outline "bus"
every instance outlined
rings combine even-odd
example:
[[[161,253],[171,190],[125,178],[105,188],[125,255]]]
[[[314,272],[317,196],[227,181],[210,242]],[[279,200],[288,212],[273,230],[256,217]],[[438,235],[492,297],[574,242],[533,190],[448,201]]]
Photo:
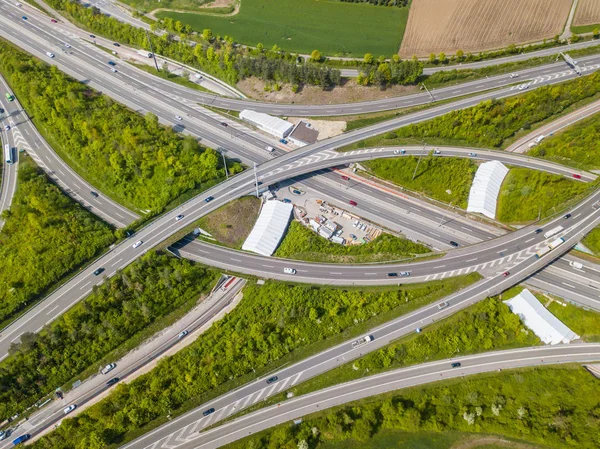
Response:
[[[9,144],[5,144],[4,149],[5,156],[5,160],[7,164],[12,164],[14,163],[13,154],[13,150],[10,146]]]
[[[6,92],[5,96],[7,101],[10,102],[14,101],[15,97],[11,94],[8,92]]]

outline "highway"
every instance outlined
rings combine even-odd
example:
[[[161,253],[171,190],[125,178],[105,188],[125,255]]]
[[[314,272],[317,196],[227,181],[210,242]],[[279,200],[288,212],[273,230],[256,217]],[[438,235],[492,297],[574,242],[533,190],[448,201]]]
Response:
[[[59,424],[65,416],[63,412],[64,408],[71,404],[77,404],[77,409],[69,415],[69,418],[97,402],[110,390],[118,384],[106,385],[107,381],[118,376],[120,382],[125,381],[129,382],[145,372],[149,365],[154,366],[158,360],[171,355],[193,342],[215,319],[219,319],[245,284],[245,280],[235,278],[232,283],[226,288],[217,289],[194,309],[168,328],[164,329],[146,340],[140,346],[126,354],[121,359],[113,361],[118,365],[108,374],[104,375],[99,373],[85,380],[76,388],[64,393],[63,399],[51,401],[37,412],[33,414],[12,433],[13,437],[0,443],[0,449],[12,446],[11,440],[22,434],[29,433],[40,436],[42,432],[50,430],[53,425]],[[189,331],[185,337],[178,336],[184,330]]]
[[[169,86],[157,88],[160,92],[159,96],[163,101],[172,100],[174,109],[184,103],[191,105],[199,103],[231,110],[251,109],[276,115],[295,116],[325,116],[358,114],[396,109],[430,103],[431,99],[426,92],[405,96],[365,102],[329,105],[312,105],[274,104],[241,99],[223,98],[174,84],[153,76],[148,73],[124,63],[119,63],[117,75],[110,72],[107,62],[110,57],[89,43],[92,39],[88,37],[88,43],[76,37],[72,25],[50,23],[47,16],[31,10],[26,21],[21,19],[23,9],[6,0],[0,2],[0,11],[3,11],[1,35],[52,64],[56,64],[63,70],[79,79],[91,80],[92,86],[97,82],[114,81],[132,76],[127,82],[132,88],[146,90],[155,86]],[[563,62],[556,63],[519,71],[518,82],[507,75],[501,75],[439,89],[434,91],[434,97],[438,101],[513,85],[541,85],[557,79],[566,79],[578,76]],[[584,74],[597,69],[600,62],[600,54],[579,58]],[[83,73],[85,64],[94,64],[96,70]],[[52,61],[44,54],[51,50],[56,56]],[[85,45],[85,53],[90,53],[89,58],[80,51],[75,51]],[[65,51],[64,42],[71,44],[73,48]],[[127,97],[135,97],[135,92],[129,89]],[[78,58],[80,68],[71,63]],[[110,49],[113,43],[106,41],[105,45]],[[95,38],[99,42],[104,42],[101,38]],[[118,93],[124,95],[122,88]]]
[[[174,420],[149,434],[149,438],[137,440],[121,447],[125,449],[214,449],[265,429],[301,418],[314,413],[361,399],[409,387],[488,372],[537,366],[549,366],[558,364],[594,362],[600,360],[600,344],[596,343],[576,344],[526,348],[491,352],[436,361],[388,371],[330,387],[283,401],[278,404],[264,408],[240,417],[204,432],[200,430],[242,409],[245,405],[239,404],[235,410],[232,406],[216,409],[214,413],[206,417],[194,416],[195,420],[191,419],[192,412]],[[260,400],[274,393],[283,391],[293,385],[280,379],[269,388],[272,392],[255,399]],[[450,367],[453,362],[460,362],[461,366],[457,368]]]
[[[2,180],[0,186],[0,228],[5,224],[1,217],[2,212],[10,208],[17,185],[18,150],[14,150],[13,155],[16,161],[12,164],[7,164],[4,152],[5,145],[9,145],[10,148],[15,148],[17,145],[15,141],[15,130],[10,130],[6,131],[4,126],[15,126],[11,116],[18,112],[18,107],[12,102],[6,101],[6,93],[11,93],[6,90],[2,77],[0,75],[0,108],[5,110],[0,115],[0,138],[2,146]]]
[[[22,149],[26,151],[26,156],[19,153],[19,157],[31,157],[62,190],[84,207],[116,227],[125,227],[140,217],[103,194],[94,195],[91,193],[99,191],[82,178],[68,165],[61,159],[40,134],[21,105],[17,96],[13,102],[6,102],[4,94],[10,90],[5,80],[0,76],[0,92],[2,92],[2,106],[8,113],[2,121],[2,125],[10,125],[11,129],[4,135],[9,134],[9,142],[14,148],[15,155]],[[6,191],[3,187],[1,210],[10,207],[10,201],[16,187],[16,176],[17,164],[13,164],[8,171]]]

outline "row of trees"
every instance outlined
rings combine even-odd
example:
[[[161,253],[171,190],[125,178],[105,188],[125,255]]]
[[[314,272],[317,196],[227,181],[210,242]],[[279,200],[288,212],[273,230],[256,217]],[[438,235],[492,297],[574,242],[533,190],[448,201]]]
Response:
[[[159,211],[184,192],[198,186],[202,182],[213,180],[224,175],[221,159],[216,151],[201,147],[193,137],[181,137],[171,129],[160,126],[155,115],[148,113],[145,117],[117,103],[62,73],[54,66],[49,66],[4,41],[0,41],[0,70],[40,129],[54,145],[56,150],[80,173],[95,186],[118,201],[133,208]],[[234,173],[241,170],[240,164],[231,164],[229,170]]]
[[[408,84],[416,84],[423,71],[423,64],[417,60],[399,60],[395,54],[396,58],[392,58],[391,62],[384,62],[376,65],[372,64],[366,65],[361,71],[357,79],[357,83],[363,85],[370,85],[374,84],[383,87],[393,84],[407,85]]]
[[[156,419],[174,413],[190,400],[206,400],[211,390],[242,377],[248,380],[254,371],[265,372],[282,363],[281,359],[295,350],[336,335],[379,314],[414,303],[430,302],[447,295],[465,282],[465,279],[454,278],[438,282],[402,286],[390,291],[350,290],[293,285],[270,282],[263,285],[250,285],[245,288],[243,299],[232,312],[216,323],[191,345],[159,363],[155,369],[131,382],[119,385],[110,396],[73,419],[64,421],[58,429],[36,443],[36,447],[58,449],[101,448],[123,440],[129,432],[136,431]]]
[[[504,141],[521,129],[529,129],[532,125],[561,112],[567,107],[583,99],[592,97],[600,91],[600,73],[596,73],[556,85],[538,88],[526,94],[504,99],[484,101],[473,107],[455,111],[431,120],[401,128],[385,135],[387,140],[396,138],[443,139],[451,143],[457,143],[475,147],[501,147]]]
[[[114,241],[114,236],[109,226],[62,193],[30,159],[22,156],[19,164],[17,189],[10,209],[3,212],[5,223],[0,233],[0,322],[14,315],[36,299],[66,274],[92,258]],[[0,381],[0,390],[9,384]]]
[[[293,221],[285,237],[275,253],[276,257],[311,261],[349,263],[361,263],[397,260],[429,252],[429,248],[405,238],[396,237],[389,234],[383,234],[371,242],[362,245],[344,246],[330,242],[296,221]]]
[[[403,7],[408,6],[409,0],[339,0],[343,2],[356,3],[367,3],[372,5],[385,6],[392,6]]]
[[[157,320],[190,301],[194,301],[202,292],[206,292],[214,282],[217,273],[187,261],[151,252],[94,289],[93,293],[39,333],[22,335],[22,344],[13,344],[10,350],[11,356],[0,362],[0,418],[6,418],[17,413],[95,364],[100,368],[100,362],[105,356]],[[55,264],[66,258],[55,256]]]
[[[315,417],[307,417],[300,425],[283,424],[258,436],[249,437],[226,447],[230,449],[311,449],[326,446],[343,447],[344,442],[350,447],[369,447],[370,440],[384,448],[384,441],[392,441],[394,433],[398,432],[398,440],[406,441],[406,432],[422,432],[433,433],[430,440],[432,444],[443,439],[442,432],[457,431],[471,433],[494,434],[535,442],[545,447],[574,448],[594,448],[600,444],[597,428],[600,418],[600,385],[583,367],[541,368],[481,375],[444,384],[411,388],[392,395],[381,396],[334,409]],[[427,440],[427,435],[418,435],[420,446]],[[380,431],[385,440],[377,440]]]

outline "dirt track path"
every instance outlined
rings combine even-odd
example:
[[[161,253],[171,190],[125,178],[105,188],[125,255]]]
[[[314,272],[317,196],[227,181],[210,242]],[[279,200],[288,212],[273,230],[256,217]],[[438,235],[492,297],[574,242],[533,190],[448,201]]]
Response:
[[[210,9],[221,8],[227,7],[231,5],[232,0],[216,0],[209,4],[202,5],[198,8],[208,10],[207,12],[202,12],[202,14],[209,15],[219,16],[223,16],[223,17],[236,15],[239,11],[240,7],[240,0],[234,1],[234,10],[230,13],[224,14],[210,13]],[[159,19],[154,15],[159,12],[166,11],[182,13],[194,13],[194,11],[186,10],[181,10],[166,8],[158,8],[146,14],[146,16],[155,20]]]

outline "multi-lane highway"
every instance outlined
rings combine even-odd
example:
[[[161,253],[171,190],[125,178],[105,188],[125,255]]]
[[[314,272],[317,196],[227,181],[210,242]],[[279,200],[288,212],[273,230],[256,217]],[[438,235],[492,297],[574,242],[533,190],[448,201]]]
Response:
[[[125,449],[214,449],[266,429],[330,408],[368,397],[404,388],[487,372],[535,366],[544,366],[568,363],[594,362],[600,360],[600,344],[591,343],[527,348],[492,352],[437,361],[394,370],[337,385],[284,401],[280,403],[245,415],[204,432],[201,430],[267,397],[292,387],[296,382],[280,378],[274,384],[267,386],[263,378],[255,384],[267,390],[266,394],[254,393],[245,401],[235,400],[238,396],[236,391],[229,393],[227,405],[215,407],[215,412],[205,417],[196,410],[180,417],[134,441],[121,447]],[[457,362],[461,363],[460,367],[452,369],[451,364]]]
[[[2,148],[2,180],[0,186],[0,214],[4,211],[10,208],[15,191],[16,191],[17,179],[18,152],[16,149],[17,144],[15,141],[15,131],[11,132],[10,127],[14,126],[14,122],[12,119],[12,115],[18,112],[18,107],[12,102],[6,101],[6,94],[12,94],[6,89],[4,84],[0,82],[0,109],[4,110],[0,114],[0,137]],[[14,161],[11,163],[6,162],[5,149],[6,144],[13,150],[13,155]],[[0,228],[3,226],[4,222],[0,216]]]

